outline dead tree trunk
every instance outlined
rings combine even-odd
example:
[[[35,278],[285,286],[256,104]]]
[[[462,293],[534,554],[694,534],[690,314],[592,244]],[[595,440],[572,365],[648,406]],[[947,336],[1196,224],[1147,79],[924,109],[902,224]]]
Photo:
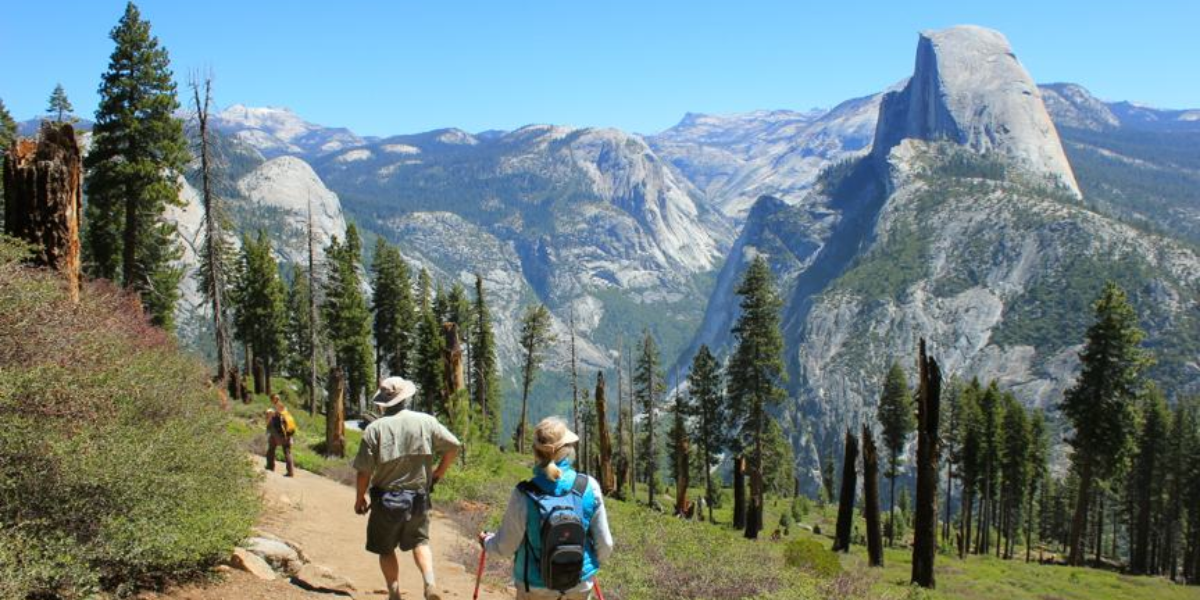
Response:
[[[746,487],[745,483],[746,467],[746,460],[743,455],[739,454],[734,457],[733,474],[734,497],[733,520],[733,527],[740,529],[744,528],[746,520]]]
[[[870,566],[882,567],[884,563],[879,501],[878,470],[878,458],[876,446],[870,430],[865,424],[862,429],[863,444],[864,490],[865,499],[864,506],[864,515],[866,523],[866,533]]]
[[[444,374],[445,380],[445,393],[451,395],[466,388],[462,356],[463,350],[456,323],[448,322],[442,325],[445,348],[443,355],[445,366]]]
[[[857,480],[856,464],[858,456],[858,442],[851,430],[847,429],[845,436],[844,461],[843,465],[842,484],[839,497],[839,506],[835,532],[834,551],[848,552],[850,547]]]
[[[25,139],[14,144],[5,155],[3,177],[5,193],[4,214],[4,231],[9,235],[29,243],[33,246],[32,264],[56,270],[66,277],[70,299],[77,303],[81,286],[80,271],[80,229],[82,206],[81,152],[72,125],[45,122],[37,140]]]
[[[605,381],[603,372],[598,372],[595,391],[596,415],[599,443],[600,483],[603,495],[610,495],[616,487],[616,478],[613,470],[612,459],[612,442],[609,434],[606,410],[606,392]]]
[[[689,463],[689,446],[686,434],[682,433],[684,424],[684,417],[681,413],[677,395],[675,426],[678,430],[677,435],[675,453],[677,478],[675,483],[676,489],[675,514],[679,516],[687,516],[689,509],[688,493],[690,464]]]
[[[254,390],[256,394],[260,394],[269,393],[267,389],[265,368],[262,359],[259,357],[254,357],[252,365],[253,367],[253,372]]]
[[[934,562],[937,550],[937,491],[939,452],[938,443],[939,437],[938,430],[940,410],[941,374],[936,360],[927,357],[925,341],[921,339],[919,343],[919,383],[917,395],[918,428],[917,473],[913,558],[911,583],[930,589],[935,588]]]
[[[343,457],[345,449],[344,420],[345,410],[344,404],[345,388],[344,375],[339,367],[330,372],[327,397],[325,445],[325,457]]]

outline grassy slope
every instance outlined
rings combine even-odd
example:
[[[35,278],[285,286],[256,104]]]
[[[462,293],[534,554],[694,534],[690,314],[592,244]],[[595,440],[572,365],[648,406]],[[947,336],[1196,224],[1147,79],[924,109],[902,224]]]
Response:
[[[768,499],[763,542],[748,542],[729,526],[687,522],[644,509],[644,487],[639,486],[639,502],[606,500],[618,549],[600,575],[609,600],[647,600],[665,598],[727,599],[862,598],[964,598],[980,600],[1057,600],[1200,599],[1200,588],[1173,585],[1159,578],[1130,577],[1111,572],[1001,560],[991,557],[969,557],[965,562],[944,554],[937,559],[938,591],[928,592],[908,587],[911,551],[900,548],[886,550],[884,570],[867,568],[865,546],[856,546],[840,560],[845,573],[830,579],[784,565],[786,541],[811,539],[827,549],[832,543],[829,535],[811,533],[814,526],[829,534],[834,528],[836,506],[813,507],[782,543],[765,540],[790,504],[788,499]],[[474,506],[485,512],[459,520],[467,527],[496,528],[513,484],[531,475],[527,458],[479,446],[468,448],[467,466],[455,469],[435,492],[435,502],[446,508]],[[359,442],[359,435],[349,431],[346,459],[325,459],[319,453],[324,431],[323,416],[309,417],[292,394],[282,394],[291,403],[300,428],[294,450],[298,466],[345,481],[352,472],[348,465]],[[250,405],[235,404],[235,429],[260,453],[264,445],[262,416],[269,403],[264,396],[256,396]],[[731,501],[728,497],[716,514],[718,523],[731,522]],[[658,502],[671,507],[672,498],[664,493]],[[856,529],[863,532],[861,518]],[[693,499],[701,492],[692,489]]]

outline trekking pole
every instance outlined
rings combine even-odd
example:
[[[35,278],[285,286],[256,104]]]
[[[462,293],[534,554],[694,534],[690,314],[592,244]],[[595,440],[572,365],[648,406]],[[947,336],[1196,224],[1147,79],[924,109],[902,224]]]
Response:
[[[598,600],[605,600],[599,582],[598,577],[593,578],[593,588],[595,592]]]
[[[479,596],[481,580],[484,572],[486,555],[486,547],[482,547],[477,573],[477,577],[473,596],[471,600],[478,600]]]

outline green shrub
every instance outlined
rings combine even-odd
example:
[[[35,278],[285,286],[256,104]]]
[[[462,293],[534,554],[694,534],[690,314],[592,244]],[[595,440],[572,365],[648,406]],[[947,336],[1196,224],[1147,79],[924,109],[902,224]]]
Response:
[[[837,555],[818,541],[807,539],[798,539],[790,542],[786,545],[784,552],[785,563],[791,567],[796,568],[822,578],[828,578],[835,577],[843,572]]]
[[[78,599],[106,589],[120,594],[200,572],[224,556],[247,533],[258,512],[253,473],[207,380],[204,366],[179,352],[170,336],[151,326],[133,299],[109,285],[88,285],[78,306],[70,303],[57,276],[19,266],[11,252],[0,251],[0,597],[53,596]]]

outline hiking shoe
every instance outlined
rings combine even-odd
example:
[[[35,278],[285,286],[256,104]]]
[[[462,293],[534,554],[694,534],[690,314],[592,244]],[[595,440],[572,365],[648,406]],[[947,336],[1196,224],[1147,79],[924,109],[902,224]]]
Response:
[[[424,594],[425,600],[443,600],[440,594],[435,588],[435,586],[431,585],[426,585]]]

